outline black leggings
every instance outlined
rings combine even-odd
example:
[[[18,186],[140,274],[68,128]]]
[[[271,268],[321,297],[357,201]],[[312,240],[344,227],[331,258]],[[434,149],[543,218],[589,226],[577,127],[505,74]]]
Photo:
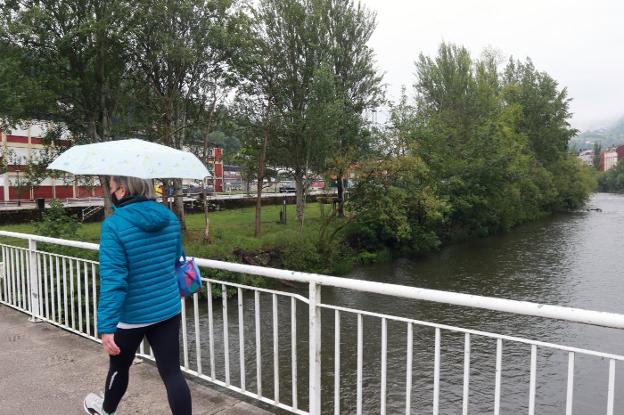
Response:
[[[122,352],[118,355],[110,357],[110,367],[106,381],[103,408],[106,412],[111,413],[115,411],[128,386],[129,369],[133,361],[138,347],[145,336],[148,340],[154,354],[158,370],[166,388],[169,404],[173,415],[191,415],[191,399],[189,389],[185,379],[180,369],[179,346],[180,315],[150,326],[131,329],[118,329],[114,335],[115,342]]]

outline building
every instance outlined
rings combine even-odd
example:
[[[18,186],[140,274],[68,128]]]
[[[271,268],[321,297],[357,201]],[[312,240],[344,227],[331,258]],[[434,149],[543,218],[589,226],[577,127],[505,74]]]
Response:
[[[35,186],[24,186],[28,160],[35,160],[42,155],[45,148],[43,142],[47,127],[47,123],[34,123],[31,125],[21,126],[4,131],[0,131],[0,158],[4,157],[1,164],[6,166],[6,171],[0,175],[0,201],[34,200],[38,198],[53,199],[80,198],[98,196],[102,195],[101,187],[96,183],[89,185],[80,182],[70,174],[64,174],[60,177],[47,177]],[[51,146],[63,148],[71,146],[71,141],[67,136],[53,142]]]
[[[207,167],[210,172],[212,176],[214,192],[223,192],[224,168],[222,159],[223,149],[219,147],[214,147],[210,148],[208,154]]]
[[[210,173],[210,177],[207,181],[207,191],[212,192],[223,192],[224,186],[224,168],[222,159],[223,149],[219,147],[213,147],[208,149],[207,161],[202,160],[206,165],[207,168]],[[191,188],[197,189],[197,188],[201,189],[200,185],[201,181],[196,180],[184,179],[182,184]],[[189,148],[184,148],[185,151],[193,151]]]
[[[225,191],[240,190],[242,189],[242,181],[241,170],[239,166],[229,165],[224,165],[223,170],[223,184]]]
[[[578,154],[578,158],[580,159],[582,163],[590,167],[594,165],[594,154],[593,150],[589,149],[591,150],[586,150],[582,151]]]
[[[624,145],[619,145],[621,146],[616,147],[615,151],[616,151],[618,157],[618,161],[624,158]]]
[[[29,160],[35,160],[42,155],[46,147],[43,143],[43,139],[46,134],[47,124],[43,122],[18,127],[4,131],[0,131],[0,167],[6,164],[6,170],[3,174],[0,169],[0,202],[34,200],[38,198],[51,199],[83,198],[90,197],[102,197],[102,189],[97,179],[82,177],[77,178],[70,174],[63,174],[59,177],[47,177],[35,186],[26,185],[25,176]],[[212,191],[223,192],[224,171],[222,157],[223,148],[214,147],[209,149],[207,168],[211,172]],[[67,148],[71,146],[72,142],[68,135],[61,139],[52,141],[52,147],[61,148]]]
[[[613,148],[606,151],[600,153],[600,158],[599,171],[606,171],[616,166],[618,161],[618,155],[617,150]]]

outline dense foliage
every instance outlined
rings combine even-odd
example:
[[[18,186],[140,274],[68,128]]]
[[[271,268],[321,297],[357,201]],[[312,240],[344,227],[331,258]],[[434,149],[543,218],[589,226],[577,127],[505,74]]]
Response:
[[[420,254],[434,249],[444,242],[491,234],[563,209],[575,209],[584,204],[594,186],[591,173],[566,151],[568,142],[575,132],[568,123],[570,117],[567,94],[549,75],[534,68],[533,63],[510,60],[501,72],[493,56],[486,54],[480,59],[474,60],[465,48],[442,44],[436,57],[421,56],[416,64],[415,103],[411,104],[406,96],[393,108],[384,152],[379,159],[362,166],[358,183],[348,206],[355,219],[347,232],[351,244],[371,251],[388,245]]]
[[[63,204],[59,201],[53,199],[50,203],[50,207],[43,212],[41,220],[35,224],[35,230],[37,234],[56,238],[67,239],[75,239],[76,237],[79,224],[76,219],[70,216],[63,207]]]
[[[619,193],[624,193],[624,163],[619,161],[616,167],[612,168],[606,172],[602,173],[598,176],[598,190],[602,192]]]

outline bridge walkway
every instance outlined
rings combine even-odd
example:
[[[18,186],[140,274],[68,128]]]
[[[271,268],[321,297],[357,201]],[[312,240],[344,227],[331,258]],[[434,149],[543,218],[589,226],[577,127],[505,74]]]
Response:
[[[82,400],[87,393],[102,390],[107,368],[107,358],[99,344],[46,323],[30,323],[27,315],[0,304],[0,415],[31,415],[35,414],[58,415],[83,415]],[[131,367],[129,388],[118,410],[118,414],[170,414],[164,387],[154,364],[143,362]],[[193,399],[193,414],[210,415],[267,415],[271,413],[189,379],[189,385]]]

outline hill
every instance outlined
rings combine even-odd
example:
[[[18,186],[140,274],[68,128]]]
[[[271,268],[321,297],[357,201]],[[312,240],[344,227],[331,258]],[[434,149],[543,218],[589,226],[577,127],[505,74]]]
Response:
[[[624,143],[624,117],[622,117],[611,126],[607,128],[603,128],[595,130],[590,130],[583,132],[570,140],[569,144],[569,148],[578,151],[593,148],[594,143],[600,143],[603,149],[619,145]]]

